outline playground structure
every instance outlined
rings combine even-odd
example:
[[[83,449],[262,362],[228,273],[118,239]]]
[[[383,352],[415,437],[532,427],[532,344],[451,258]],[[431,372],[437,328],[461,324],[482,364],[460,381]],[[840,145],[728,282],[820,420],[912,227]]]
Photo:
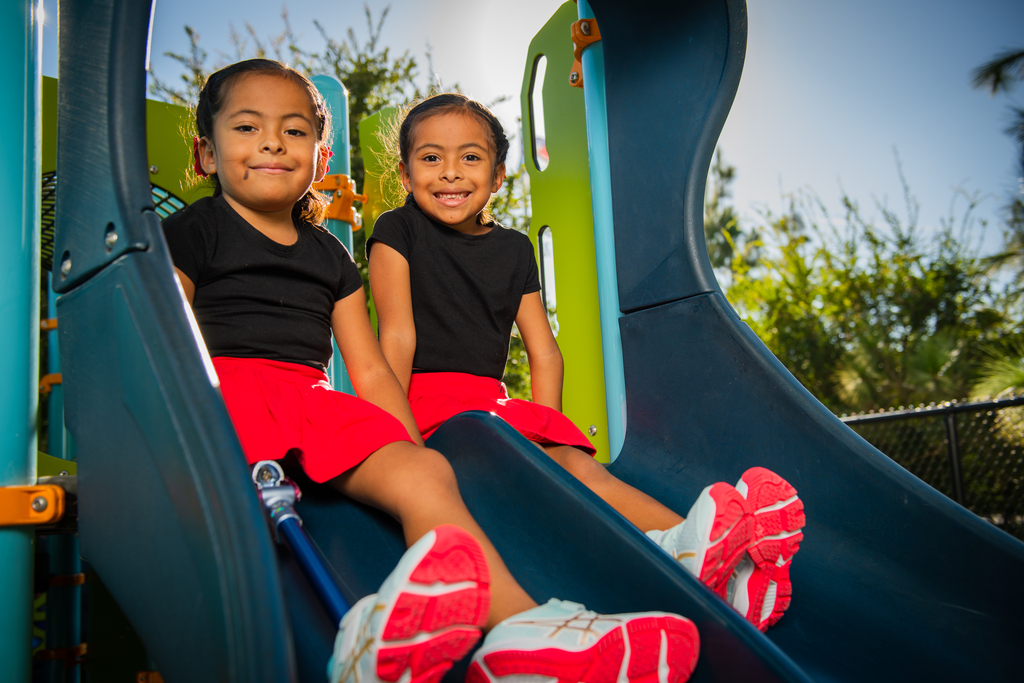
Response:
[[[546,165],[541,171],[537,147],[526,157],[534,195],[533,233],[550,227],[559,295],[560,340],[567,355],[567,412],[584,430],[591,423],[608,443],[614,474],[682,512],[708,481],[733,480],[754,463],[779,471],[800,490],[809,517],[805,541],[793,565],[794,603],[778,626],[762,636],[608,507],[500,422],[482,414],[460,415],[438,430],[429,443],[452,460],[465,500],[525,588],[539,601],[558,594],[604,612],[669,609],[695,620],[703,649],[693,681],[815,681],[911,678],[1013,680],[1024,662],[1018,641],[1024,546],[928,488],[856,436],[803,389],[738,318],[721,293],[707,260],[702,221],[703,188],[711,156],[740,79],[747,18],[742,0],[630,3],[565,3],[532,43],[524,81],[524,129],[536,137],[534,94],[542,92]],[[54,280],[66,420],[77,447],[80,552],[110,589],[166,681],[322,680],[335,629],[288,555],[274,547],[207,359],[171,273],[147,172],[144,62],[149,9],[143,2],[62,3],[56,177],[75,180],[57,183]],[[13,437],[1,460],[4,486],[33,485],[36,364],[31,338],[38,327],[38,230],[4,231],[13,287],[3,296],[10,320],[4,433]],[[305,500],[296,505],[349,602],[375,590],[405,548],[397,526],[384,516],[302,481]],[[38,225],[38,66],[32,56],[38,21],[25,1],[7,12],[21,39],[6,41],[14,91],[27,105],[9,108],[10,130],[25,130],[25,164],[4,187],[9,226]],[[29,623],[32,527],[0,528],[6,575],[0,614],[8,638],[0,651],[0,670],[27,681],[26,632]],[[583,91],[569,87],[568,26],[593,15],[601,38],[580,51]],[[584,375],[604,386],[579,393],[607,398],[598,408],[573,394]],[[574,334],[602,344],[575,356]],[[537,83],[537,57],[546,57],[545,77]]]

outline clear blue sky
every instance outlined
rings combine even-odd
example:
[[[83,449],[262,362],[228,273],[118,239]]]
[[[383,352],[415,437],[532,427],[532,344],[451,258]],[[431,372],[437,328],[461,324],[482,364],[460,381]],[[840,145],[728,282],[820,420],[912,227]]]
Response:
[[[949,212],[954,187],[985,195],[979,216],[991,222],[984,240],[988,251],[1000,244],[996,215],[1015,185],[1015,146],[1002,131],[1008,123],[1007,97],[991,98],[969,86],[971,70],[1005,48],[1024,47],[1024,2],[1017,0],[859,0],[855,2],[825,2],[809,0],[748,0],[749,34],[745,67],[737,98],[719,144],[727,159],[739,169],[734,196],[742,215],[752,216],[763,207],[779,210],[783,195],[809,187],[836,211],[840,186],[870,210],[875,198],[902,210],[902,195],[892,150],[898,148],[907,180],[921,205],[921,224],[932,227]],[[526,51],[531,38],[560,4],[557,0],[441,0],[369,0],[374,17],[387,5],[392,7],[381,39],[396,52],[409,51],[425,68],[425,46],[432,45],[435,76],[486,102],[507,94],[513,100],[497,109],[507,127],[514,129]],[[161,54],[187,49],[183,24],[195,26],[214,62],[229,62],[229,26],[253,25],[261,36],[280,31],[281,0],[157,0],[152,50],[154,70],[164,79],[176,77],[176,65]],[[312,20],[319,19],[331,35],[340,37],[351,26],[361,40],[366,37],[363,2],[293,0],[287,3],[293,28],[315,46],[320,42]],[[44,37],[44,73],[56,76],[56,0],[44,0],[49,17]],[[1023,88],[1013,97],[1019,107],[1024,101]]]

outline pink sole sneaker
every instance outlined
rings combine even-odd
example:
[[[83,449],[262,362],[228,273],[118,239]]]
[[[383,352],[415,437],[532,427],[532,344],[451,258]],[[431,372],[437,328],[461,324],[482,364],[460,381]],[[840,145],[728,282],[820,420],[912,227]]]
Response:
[[[790,562],[799,549],[805,520],[803,504],[793,486],[775,472],[756,466],[743,474],[736,488],[745,497],[754,522],[752,543],[747,551],[751,561],[750,565],[739,567],[733,589],[732,603],[750,621],[762,631],[777,623],[791,603],[792,587],[790,579]]]
[[[696,665],[699,654],[699,634],[691,621],[675,615],[662,614],[658,616],[632,615],[598,615],[588,612],[594,620],[628,618],[585,648],[560,647],[558,642],[538,650],[529,647],[537,644],[513,639],[501,647],[474,659],[467,674],[466,683],[494,683],[505,677],[534,676],[555,679],[560,683],[682,683],[688,679]]]
[[[754,534],[753,520],[747,515],[747,505],[737,490],[729,484],[719,482],[711,486],[709,493],[715,504],[715,514],[708,538],[711,543],[704,553],[700,570],[697,575],[700,580],[721,596],[725,595],[728,580],[748,549]]]
[[[480,546],[472,536],[458,526],[442,525],[431,531],[410,548],[378,592],[359,600],[342,621],[329,678],[332,683],[365,683],[375,678],[390,683],[437,683],[454,663],[466,655],[480,639],[480,628],[486,623],[490,600],[488,567]]]

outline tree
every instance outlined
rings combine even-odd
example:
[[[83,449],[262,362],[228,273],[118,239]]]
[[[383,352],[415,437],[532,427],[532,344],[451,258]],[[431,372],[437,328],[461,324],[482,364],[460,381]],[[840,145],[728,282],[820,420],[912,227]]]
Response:
[[[969,241],[977,197],[966,197],[968,204],[958,220],[951,214],[928,243],[919,239],[917,201],[906,191],[906,216],[902,218],[882,204],[877,206],[882,216],[882,226],[865,217],[854,199],[843,196],[844,215],[839,222],[831,219],[819,199],[811,195],[793,198],[788,211],[782,216],[765,215],[764,233],[773,239],[755,266],[734,258],[735,279],[727,296],[755,332],[805,386],[834,412],[853,412],[936,401],[968,395],[986,346],[1008,334],[1013,327],[1001,294],[985,273]]]
[[[706,242],[712,267],[721,273],[726,274],[731,281],[735,259],[739,255],[742,262],[749,266],[755,264],[760,255],[760,236],[756,230],[748,234],[742,230],[734,207],[731,202],[731,185],[735,180],[736,168],[724,161],[721,148],[716,153],[705,195],[704,224]]]
[[[1005,208],[1004,244],[1000,252],[987,258],[985,264],[991,271],[1007,268],[1015,270],[1014,281],[1017,298],[1024,294],[1024,107],[1010,106],[1012,122],[1004,131],[1013,137],[1020,149],[1017,185],[1016,191]],[[1010,93],[1019,81],[1024,80],[1024,50],[1008,50],[996,55],[993,59],[977,68],[974,73],[972,83],[975,88],[987,90],[991,96]]]

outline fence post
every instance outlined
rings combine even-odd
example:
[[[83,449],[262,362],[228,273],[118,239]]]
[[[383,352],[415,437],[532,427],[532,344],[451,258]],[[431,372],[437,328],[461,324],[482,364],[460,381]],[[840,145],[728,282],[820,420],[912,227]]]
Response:
[[[953,499],[959,504],[964,505],[964,498],[961,466],[958,445],[958,440],[955,414],[951,409],[947,409],[945,416],[945,421],[948,449],[951,471],[951,476],[953,491]]]

